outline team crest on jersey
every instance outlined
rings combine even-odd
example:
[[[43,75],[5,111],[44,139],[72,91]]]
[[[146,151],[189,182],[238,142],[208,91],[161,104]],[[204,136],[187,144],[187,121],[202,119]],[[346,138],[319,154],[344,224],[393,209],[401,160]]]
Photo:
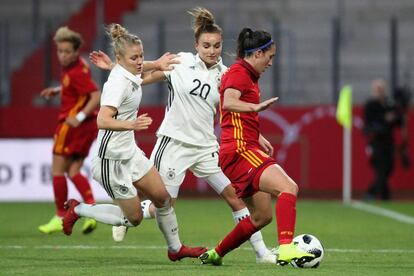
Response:
[[[85,64],[82,69],[83,73],[88,73],[89,69],[89,67]]]
[[[175,169],[169,168],[169,169],[166,175],[169,180],[173,180],[174,179],[176,175],[175,173]]]
[[[218,84],[219,87],[221,83],[221,76],[223,76],[219,73],[217,74],[215,79],[217,84]]]
[[[65,74],[62,81],[62,85],[65,87],[68,87],[70,82],[70,77],[66,74]]]
[[[119,191],[121,194],[126,195],[127,194],[129,190],[128,187],[124,186],[120,186]]]

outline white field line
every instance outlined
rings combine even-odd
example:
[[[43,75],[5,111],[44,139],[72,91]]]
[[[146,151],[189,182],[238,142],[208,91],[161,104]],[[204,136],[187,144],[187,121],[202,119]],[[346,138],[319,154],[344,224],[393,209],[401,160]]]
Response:
[[[391,210],[376,206],[368,204],[358,201],[351,201],[350,206],[356,209],[371,213],[382,216],[401,222],[409,224],[414,224],[414,217],[396,212]]]
[[[70,245],[66,246],[58,245],[42,245],[36,246],[14,245],[0,245],[0,250],[10,249],[23,250],[31,249],[44,250],[54,250],[58,249],[67,250],[99,250],[103,249],[110,250],[110,249],[115,250],[165,250],[168,248],[165,246],[145,246],[137,245],[101,246],[79,245]],[[337,248],[332,248],[326,249],[325,247],[325,252],[344,253],[414,253],[414,249],[359,249]],[[251,250],[251,247],[243,247],[238,250]]]

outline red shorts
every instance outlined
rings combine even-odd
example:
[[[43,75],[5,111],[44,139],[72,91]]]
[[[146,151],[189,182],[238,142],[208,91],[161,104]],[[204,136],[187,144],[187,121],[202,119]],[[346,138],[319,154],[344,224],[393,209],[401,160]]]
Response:
[[[54,136],[54,140],[53,153],[58,155],[69,156],[81,157],[85,158],[88,154],[91,146],[97,135],[98,130],[96,123],[96,117],[91,117],[82,122],[77,128],[71,128],[68,124],[64,122],[60,122],[57,126]]]
[[[265,169],[271,165],[276,164],[276,160],[269,156],[259,149],[248,149],[240,153],[235,152],[229,153],[224,153],[220,152],[219,159],[219,164],[223,172],[230,180],[239,198],[251,197],[259,190],[260,177]]]

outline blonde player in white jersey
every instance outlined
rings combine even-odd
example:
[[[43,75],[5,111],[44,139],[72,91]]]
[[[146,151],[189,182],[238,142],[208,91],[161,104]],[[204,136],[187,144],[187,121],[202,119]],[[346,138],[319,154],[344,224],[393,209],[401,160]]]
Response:
[[[222,64],[221,56],[222,46],[222,30],[214,21],[213,15],[207,10],[203,8],[197,8],[189,13],[194,17],[193,27],[195,35],[195,47],[198,54],[188,53],[179,53],[180,64],[175,65],[173,70],[164,72],[156,71],[151,73],[146,79],[149,83],[167,80],[170,91],[164,119],[157,133],[158,139],[152,152],[151,159],[159,172],[173,201],[177,199],[180,186],[184,180],[186,171],[190,170],[196,176],[203,179],[219,194],[223,197],[232,209],[234,219],[236,223],[248,216],[249,212],[242,200],[237,197],[229,179],[223,173],[218,164],[218,150],[219,146],[214,131],[214,120],[219,99],[218,89],[221,77],[227,67]],[[276,255],[265,247],[261,233],[257,232],[251,237],[250,241],[256,253],[256,262],[261,263],[276,263]],[[101,52],[93,52],[90,59],[94,64],[103,69],[109,69],[113,66],[108,56]],[[147,200],[141,203],[145,218],[151,218],[155,217],[153,205]],[[113,236],[115,241],[122,241],[126,233],[127,227],[113,227]]]
[[[66,235],[71,235],[73,226],[80,217],[93,218],[100,222],[116,226],[124,225],[130,227],[137,226],[142,221],[143,215],[140,205],[140,199],[137,194],[137,189],[151,200],[156,207],[157,223],[168,244],[168,256],[170,260],[175,261],[187,257],[197,257],[207,249],[203,247],[192,248],[182,245],[178,235],[178,226],[175,213],[171,203],[171,198],[165,187],[159,174],[151,162],[136,145],[134,131],[146,130],[153,120],[145,114],[137,116],[139,106],[142,96],[141,84],[142,80],[140,76],[143,66],[143,48],[141,40],[136,36],[131,34],[119,24],[114,24],[109,27],[109,33],[112,39],[112,44],[117,60],[117,64],[113,69],[107,81],[104,85],[97,122],[99,130],[98,139],[98,153],[93,162],[93,176],[103,187],[117,205],[109,204],[98,204],[94,205],[81,203],[74,199],[68,200],[66,204],[67,211],[63,221],[63,230]]]

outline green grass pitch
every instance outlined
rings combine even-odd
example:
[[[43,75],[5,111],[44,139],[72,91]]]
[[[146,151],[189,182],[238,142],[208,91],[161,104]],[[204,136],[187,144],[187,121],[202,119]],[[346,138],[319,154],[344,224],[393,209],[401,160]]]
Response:
[[[283,267],[267,264],[256,264],[254,254],[247,242],[224,258],[224,265],[220,267],[201,265],[197,259],[185,259],[179,262],[170,262],[166,255],[166,246],[155,220],[144,220],[141,225],[130,230],[125,240],[121,243],[112,242],[110,226],[100,224],[95,232],[85,236],[80,233],[81,222],[76,225],[73,235],[68,237],[61,233],[45,235],[37,231],[37,226],[47,221],[53,213],[53,203],[0,203],[0,275],[166,275],[291,275],[414,275],[414,225],[358,210],[343,205],[337,201],[312,201],[300,200],[297,207],[297,221],[296,234],[309,233],[319,237],[325,248],[325,257],[320,267],[316,269],[295,269],[289,266]],[[213,247],[234,226],[230,210],[222,200],[201,200],[179,199],[176,208],[182,243],[190,245],[202,245]],[[414,204],[407,202],[391,202],[377,205],[414,217]],[[275,220],[262,231],[267,247],[275,247],[277,239],[275,233]]]

